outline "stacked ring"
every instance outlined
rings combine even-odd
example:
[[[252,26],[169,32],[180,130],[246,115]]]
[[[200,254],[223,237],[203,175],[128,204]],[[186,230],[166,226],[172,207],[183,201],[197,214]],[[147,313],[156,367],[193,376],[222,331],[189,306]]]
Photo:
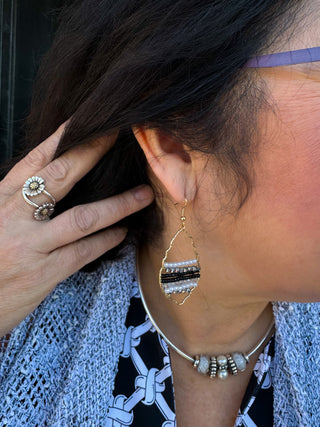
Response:
[[[27,179],[23,186],[22,190],[22,194],[25,201],[29,204],[35,207],[36,209],[34,213],[34,218],[38,221],[49,220],[54,210],[56,203],[55,199],[45,188],[45,182],[43,178],[36,176]],[[39,195],[42,193],[46,195],[51,199],[51,202],[39,205],[32,201],[29,197],[34,197]]]

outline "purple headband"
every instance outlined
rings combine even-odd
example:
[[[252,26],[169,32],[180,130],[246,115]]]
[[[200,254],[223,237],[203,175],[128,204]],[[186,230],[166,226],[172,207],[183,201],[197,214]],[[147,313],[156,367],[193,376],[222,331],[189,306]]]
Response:
[[[282,66],[312,62],[320,61],[320,47],[312,47],[314,48],[309,48],[278,53],[266,55],[258,56],[252,58],[246,63],[245,67],[252,68],[256,68],[273,67]]]

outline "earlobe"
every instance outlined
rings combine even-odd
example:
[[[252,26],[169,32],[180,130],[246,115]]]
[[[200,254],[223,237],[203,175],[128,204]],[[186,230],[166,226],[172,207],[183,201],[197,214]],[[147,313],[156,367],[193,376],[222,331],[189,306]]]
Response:
[[[191,202],[194,198],[196,189],[195,174],[192,157],[192,152],[185,146],[174,140],[173,137],[163,134],[158,130],[134,127],[133,130],[135,136],[146,157],[150,168],[160,184],[172,198],[175,203],[184,203],[185,199]]]

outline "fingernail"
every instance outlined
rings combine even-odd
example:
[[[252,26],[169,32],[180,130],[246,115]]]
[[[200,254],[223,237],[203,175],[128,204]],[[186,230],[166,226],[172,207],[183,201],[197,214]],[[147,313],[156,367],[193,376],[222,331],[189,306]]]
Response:
[[[133,190],[135,198],[139,201],[150,200],[153,198],[153,192],[150,186],[146,185],[140,185]]]

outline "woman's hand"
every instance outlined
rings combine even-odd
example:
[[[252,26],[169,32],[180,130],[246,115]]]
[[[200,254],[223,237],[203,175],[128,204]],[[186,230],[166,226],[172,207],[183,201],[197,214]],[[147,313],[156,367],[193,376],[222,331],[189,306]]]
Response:
[[[99,231],[116,223],[123,218],[149,205],[154,200],[151,188],[144,186],[104,200],[84,205],[76,206],[49,221],[36,221],[33,216],[34,208],[26,203],[22,195],[23,184],[29,177],[38,176],[45,180],[46,190],[55,197],[57,202],[67,194],[76,182],[86,174],[96,164],[115,142],[117,135],[108,137],[74,148],[52,161],[54,154],[64,130],[65,123],[55,133],[33,150],[12,169],[0,183],[0,337],[9,332],[37,307],[58,283],[118,244],[125,238],[126,230],[116,226],[103,231]],[[50,202],[47,196],[44,201]]]

